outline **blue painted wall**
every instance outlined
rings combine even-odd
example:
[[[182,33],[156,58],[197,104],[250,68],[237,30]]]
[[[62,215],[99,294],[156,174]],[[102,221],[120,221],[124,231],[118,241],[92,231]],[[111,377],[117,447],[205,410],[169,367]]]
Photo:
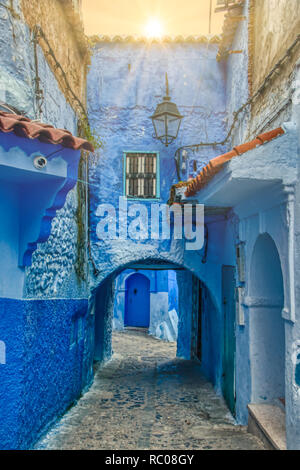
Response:
[[[76,183],[79,152],[60,148],[53,161],[49,157],[49,163],[44,171],[39,172],[33,168],[33,160],[36,154],[48,156],[57,147],[17,137],[13,134],[0,134],[0,157],[1,179],[0,201],[2,262],[0,268],[0,338],[5,347],[5,361],[0,367],[1,382],[0,399],[1,419],[0,448],[28,448],[54,419],[64,412],[68,406],[78,397],[83,389],[92,382],[92,345],[85,341],[85,324],[87,333],[91,325],[87,322],[80,319],[81,329],[80,337],[71,349],[70,340],[72,318],[86,316],[88,303],[87,299],[79,300],[66,299],[44,300],[39,301],[24,299],[24,264],[30,263],[31,251],[25,256],[30,246],[36,247],[36,243],[47,240],[51,231],[51,223],[58,209],[63,206],[68,192]],[[47,273],[47,262],[39,266],[40,273]],[[62,260],[58,258],[58,265],[62,268]]]
[[[201,332],[202,330],[201,341],[202,345],[201,364],[202,370],[208,379],[215,385],[218,390],[220,389],[222,370],[222,351],[223,339],[222,335],[223,329],[223,320],[212,300],[210,293],[203,286],[202,291],[202,325]]]
[[[158,258],[164,254],[168,258],[171,244],[167,241],[142,240],[138,241],[100,241],[96,234],[96,228],[101,218],[96,215],[98,206],[103,203],[113,204],[118,214],[119,198],[123,193],[123,151],[157,151],[160,155],[161,202],[166,202],[169,198],[170,186],[178,181],[174,157],[177,147],[203,139],[216,140],[224,138],[225,128],[225,87],[222,67],[215,61],[218,45],[209,43],[180,43],[148,44],[144,42],[131,43],[113,42],[100,42],[94,48],[91,67],[88,77],[88,100],[89,116],[92,128],[104,138],[104,148],[98,152],[98,161],[90,167],[90,178],[92,253],[96,266],[102,274],[102,279],[110,272],[123,266],[133,259]],[[169,79],[171,96],[185,117],[177,141],[167,148],[153,137],[153,128],[150,116],[165,94],[165,75],[167,71]],[[202,165],[220,152],[219,147],[206,151],[206,157],[202,156]],[[97,279],[95,286],[99,283]]]
[[[0,366],[0,378],[1,382],[0,395],[0,445],[2,449],[25,449],[31,446],[46,428],[52,422],[67,409],[70,404],[80,396],[81,392],[92,380],[91,359],[90,355],[91,347],[86,337],[86,333],[90,326],[90,319],[87,313],[87,301],[81,300],[54,300],[26,301],[1,298],[0,306],[0,326],[1,336],[6,345],[6,364]],[[75,321],[75,335],[71,335]],[[79,317],[82,329],[78,329]]]
[[[74,186],[80,153],[66,148],[60,156],[57,152],[45,171],[39,172],[33,168],[33,157],[38,154],[47,155],[58,150],[57,146],[17,137],[13,134],[0,134],[0,247],[1,253],[0,276],[0,344],[5,346],[5,361],[0,360],[0,449],[28,448],[54,420],[64,412],[80,395],[81,391],[91,383],[94,340],[94,317],[88,314],[88,291],[87,282],[78,282],[75,272],[77,234],[76,213],[78,203],[76,190],[69,190]],[[18,16],[13,16],[5,6],[11,5],[5,0],[0,7],[0,101],[15,107],[34,120],[37,116],[37,106],[35,94],[35,80],[34,51],[30,31],[23,18],[19,0],[12,2]],[[37,47],[39,67],[40,85],[44,92],[41,113],[42,121],[77,134],[77,117],[65,98],[43,54],[41,47]],[[82,339],[70,349],[71,319],[80,313],[85,317]],[[40,241],[33,256],[31,266],[20,267],[20,254],[28,242]],[[68,175],[72,178],[63,192],[58,191]],[[48,208],[47,219],[41,224],[42,215],[46,213]]]
[[[225,134],[225,87],[223,66],[216,62],[217,45],[208,43],[170,43],[158,44],[111,42],[100,42],[94,48],[91,67],[88,79],[88,96],[89,116],[92,126],[104,138],[104,148],[98,153],[99,158],[90,168],[91,224],[92,257],[100,275],[92,280],[92,285],[96,290],[111,275],[115,275],[135,261],[165,260],[195,272],[214,291],[216,308],[221,305],[220,282],[220,257],[223,228],[219,232],[217,225],[210,235],[209,254],[213,263],[202,264],[203,252],[186,252],[182,242],[144,240],[99,240],[95,232],[100,219],[97,215],[97,207],[103,203],[110,203],[115,207],[118,215],[119,198],[123,193],[123,151],[155,151],[160,153],[161,202],[166,202],[169,197],[170,186],[178,181],[174,157],[178,146],[203,141],[218,141],[223,139]],[[165,94],[164,76],[167,71],[169,79],[171,97],[185,116],[177,141],[167,148],[153,138],[153,128],[150,116]],[[178,355],[187,358],[191,357],[191,311],[188,307],[191,298],[184,294],[182,311],[179,306],[179,332]],[[189,154],[189,168],[193,168],[193,159],[197,159],[197,172],[213,157],[225,150],[217,146],[198,150]],[[111,329],[107,328],[106,337],[102,339],[104,356],[109,358]],[[220,385],[220,365],[213,364],[216,386]],[[96,298],[96,312],[102,310],[98,292]],[[212,319],[209,326],[221,330],[220,322],[215,326]],[[172,306],[174,295],[167,300],[168,308]],[[119,329],[123,324],[115,318],[115,324]],[[175,286],[175,280],[169,284],[172,293]],[[183,283],[179,282],[180,289],[184,290]],[[117,293],[117,302],[121,302]]]
[[[211,330],[204,332],[211,338],[212,344],[205,343],[204,356],[207,360],[206,371],[219,390],[221,379],[221,345],[216,346],[221,333],[221,267],[223,262],[229,264],[235,263],[234,245],[231,228],[228,234],[222,217],[208,217],[207,223],[211,224],[207,260],[203,262],[204,252],[186,252],[182,242],[143,240],[99,240],[96,235],[96,228],[101,218],[96,215],[98,206],[104,202],[112,204],[118,212],[119,196],[123,194],[123,151],[156,151],[160,153],[161,187],[161,203],[168,200],[170,186],[178,181],[174,157],[178,147],[203,141],[219,141],[225,137],[226,98],[223,66],[216,62],[217,44],[184,43],[148,44],[142,43],[100,42],[94,49],[88,81],[88,95],[89,115],[93,128],[104,137],[104,147],[99,153],[99,160],[90,168],[92,256],[100,274],[92,281],[95,289],[111,275],[117,274],[135,261],[165,260],[187,269],[187,279],[194,273],[204,282],[212,296],[211,302],[217,311],[207,318],[207,327]],[[153,127],[149,117],[165,94],[164,85],[164,72],[168,73],[171,97],[185,116],[177,141],[167,148],[153,138]],[[178,356],[191,358],[192,324],[188,280],[182,279],[186,273],[179,273],[179,329]],[[212,158],[223,152],[224,148],[217,146],[189,152],[189,173],[196,158],[198,171]],[[232,246],[224,248],[223,239],[226,235]],[[109,344],[110,329],[103,344]],[[214,356],[210,357],[208,348],[213,348]]]
[[[177,279],[179,290],[179,315],[178,332],[177,353],[177,357],[187,359],[191,359],[192,343],[192,323],[193,301],[193,278],[192,273],[185,271],[181,271],[177,273]]]
[[[177,147],[204,141],[219,141],[224,139],[232,114],[248,97],[246,42],[248,33],[246,22],[241,22],[233,47],[245,51],[229,58],[226,69],[215,60],[218,46],[214,44],[185,42],[161,44],[102,42],[95,46],[88,81],[88,100],[91,125],[104,140],[104,146],[91,163],[90,176],[92,255],[99,274],[91,280],[92,295],[87,306],[88,285],[77,282],[74,270],[77,230],[75,219],[77,203],[75,190],[70,192],[64,206],[53,220],[50,238],[34,252],[32,267],[20,270],[17,265],[17,234],[21,221],[15,187],[4,183],[0,189],[0,215],[6,223],[0,226],[2,257],[0,292],[0,362],[3,362],[3,343],[6,350],[5,364],[0,363],[0,421],[8,424],[0,429],[0,448],[28,448],[50,424],[80,395],[80,391],[91,383],[93,354],[101,363],[109,360],[112,353],[111,335],[114,304],[114,277],[136,261],[155,262],[164,260],[187,270],[176,273],[179,290],[179,326],[178,357],[190,358],[194,339],[193,324],[193,273],[204,283],[202,370],[214,384],[217,390],[221,389],[223,315],[222,311],[221,276],[222,265],[236,265],[235,245],[241,238],[247,242],[246,269],[249,275],[249,265],[255,241],[264,229],[274,233],[284,275],[285,301],[289,292],[289,269],[287,263],[286,199],[279,199],[275,210],[266,196],[273,200],[274,194],[259,194],[242,205],[242,183],[231,194],[236,196],[235,209],[239,216],[208,216],[206,220],[209,234],[206,261],[201,252],[186,252],[181,242],[175,243],[152,241],[100,241],[95,234],[99,218],[96,214],[99,204],[110,202],[117,208],[119,196],[123,194],[123,151],[155,151],[160,153],[161,187],[161,202],[167,202],[170,186],[178,181],[174,157]],[[0,99],[22,109],[31,117],[35,117],[33,58],[29,30],[23,21],[14,21],[7,9],[0,8]],[[247,424],[247,405],[252,398],[251,366],[253,362],[250,347],[255,298],[244,298],[245,325],[236,327],[236,352],[237,422]],[[297,319],[285,321],[286,346],[287,408],[288,439],[290,447],[299,447],[299,320],[297,312]],[[40,48],[38,48],[41,79],[46,98],[42,110],[43,120],[76,133],[77,118],[61,92]],[[185,118],[177,141],[167,149],[153,138],[153,128],[149,117],[164,95],[164,72],[168,72],[171,94]],[[257,150],[258,156],[250,170],[245,165],[246,156],[231,163],[230,168],[236,165],[241,177],[250,178],[258,167],[265,178],[277,168],[272,159],[280,151],[284,171],[288,158],[291,171],[283,184],[293,185],[296,166],[291,158],[296,152],[287,134],[284,148],[275,142]],[[188,169],[180,176],[185,179],[198,172],[212,158],[226,150],[217,146],[188,152]],[[174,278],[168,281],[168,311],[176,305],[176,283]],[[244,142],[246,120],[242,120],[234,137],[234,142]],[[165,294],[166,279],[162,277],[159,294]],[[74,340],[84,326],[84,339]],[[286,303],[284,311],[287,316],[290,305]],[[300,233],[296,220],[296,239]],[[6,274],[16,282],[9,283]],[[77,319],[78,315],[84,317],[83,323]],[[13,32],[17,38],[17,45],[13,39]],[[196,159],[196,171],[192,168]],[[283,177],[279,170],[278,179]]]

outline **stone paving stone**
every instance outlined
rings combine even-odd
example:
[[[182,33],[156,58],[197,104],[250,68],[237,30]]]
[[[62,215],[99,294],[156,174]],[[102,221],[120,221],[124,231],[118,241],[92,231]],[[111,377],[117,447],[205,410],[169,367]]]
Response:
[[[199,363],[176,359],[176,344],[159,341],[142,331],[134,330],[113,333],[114,358],[103,368],[95,370],[95,380],[93,386],[84,396],[52,429],[34,448],[39,449],[92,449],[121,450],[147,449],[158,450],[210,449],[251,450],[264,449],[263,444],[255,437],[247,433],[246,427],[236,426],[222,398],[217,396],[211,384],[201,375]]]

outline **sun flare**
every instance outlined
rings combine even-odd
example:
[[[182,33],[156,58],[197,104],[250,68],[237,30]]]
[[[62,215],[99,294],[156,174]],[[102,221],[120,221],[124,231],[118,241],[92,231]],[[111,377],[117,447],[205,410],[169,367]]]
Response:
[[[156,18],[151,18],[146,25],[145,29],[145,33],[148,38],[158,38],[162,37],[163,33],[163,26],[160,20]]]

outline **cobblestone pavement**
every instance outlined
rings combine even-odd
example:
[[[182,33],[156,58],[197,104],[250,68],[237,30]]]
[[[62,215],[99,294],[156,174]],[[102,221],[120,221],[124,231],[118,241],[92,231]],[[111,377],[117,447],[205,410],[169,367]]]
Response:
[[[89,391],[52,429],[45,438],[37,444],[36,449],[104,449],[108,450],[155,449],[159,450],[206,449],[263,449],[261,442],[246,432],[245,428],[235,425],[222,399],[216,395],[212,387],[199,372],[199,363],[175,359],[176,344],[163,342],[149,336],[144,331],[129,330],[113,334],[114,358],[101,370],[96,371],[94,384]]]

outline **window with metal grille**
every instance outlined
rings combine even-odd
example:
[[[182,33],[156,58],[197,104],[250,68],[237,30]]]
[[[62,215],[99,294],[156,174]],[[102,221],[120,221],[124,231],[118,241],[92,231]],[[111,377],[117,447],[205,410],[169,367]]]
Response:
[[[157,153],[139,153],[136,152],[132,153],[124,153],[125,171],[125,195],[129,198],[134,198],[155,199],[159,197],[159,192],[158,155]]]

